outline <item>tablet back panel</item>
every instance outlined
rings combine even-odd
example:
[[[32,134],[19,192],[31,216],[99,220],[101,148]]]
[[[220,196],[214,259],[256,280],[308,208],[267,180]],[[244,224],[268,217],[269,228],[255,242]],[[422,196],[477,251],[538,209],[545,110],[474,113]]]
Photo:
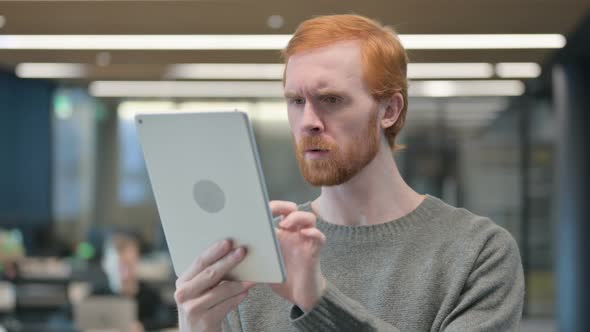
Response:
[[[151,183],[176,275],[182,274],[199,255],[214,242],[230,237],[237,246],[246,245],[249,254],[230,274],[231,279],[274,283],[283,282],[285,278],[283,262],[272,224],[272,218],[268,205],[268,198],[250,122],[246,114],[242,112],[228,112],[148,114],[138,114],[135,119]]]
[[[125,297],[115,296],[90,296],[73,306],[74,320],[77,328],[84,331],[90,330],[119,331],[130,331],[132,326],[133,322],[137,320],[137,304],[133,299]]]

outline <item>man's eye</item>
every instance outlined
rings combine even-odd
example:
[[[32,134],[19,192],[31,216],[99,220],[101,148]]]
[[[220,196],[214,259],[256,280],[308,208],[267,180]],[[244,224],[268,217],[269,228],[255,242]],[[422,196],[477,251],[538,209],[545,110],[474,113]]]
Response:
[[[327,96],[322,98],[323,102],[330,104],[336,104],[341,100],[338,97],[334,96]]]
[[[293,104],[302,105],[306,102],[305,101],[303,98],[293,98],[291,101]]]

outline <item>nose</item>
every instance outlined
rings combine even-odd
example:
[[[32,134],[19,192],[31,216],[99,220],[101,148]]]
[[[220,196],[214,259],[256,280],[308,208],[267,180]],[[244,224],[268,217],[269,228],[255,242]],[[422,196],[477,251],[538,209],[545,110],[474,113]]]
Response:
[[[324,125],[322,120],[316,111],[315,107],[312,102],[306,102],[303,113],[303,118],[302,123],[304,132],[310,135],[316,135],[321,134],[324,130]]]

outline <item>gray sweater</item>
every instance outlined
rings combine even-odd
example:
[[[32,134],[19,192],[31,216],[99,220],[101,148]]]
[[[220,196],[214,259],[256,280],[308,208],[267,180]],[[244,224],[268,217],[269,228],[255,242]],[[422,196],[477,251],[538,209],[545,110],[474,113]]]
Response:
[[[346,226],[331,224],[318,218],[317,226],[328,238],[321,257],[321,269],[329,283],[326,293],[312,311],[304,313],[296,306],[276,295],[265,285],[256,285],[242,304],[228,315],[224,323],[224,331],[511,331],[519,329],[524,296],[524,278],[517,244],[509,233],[486,218],[477,216],[464,209],[454,208],[431,196],[427,196],[418,208],[404,217],[387,223],[368,226]],[[311,211],[309,203],[305,203],[299,210]]]

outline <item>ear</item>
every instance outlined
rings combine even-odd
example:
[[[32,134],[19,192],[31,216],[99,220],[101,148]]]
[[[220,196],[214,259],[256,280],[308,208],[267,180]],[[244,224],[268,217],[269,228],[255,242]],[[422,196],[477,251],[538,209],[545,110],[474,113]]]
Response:
[[[386,129],[394,125],[398,119],[404,106],[404,101],[402,96],[399,92],[394,94],[394,95],[387,99],[383,99],[382,102],[384,112],[380,122],[382,128]]]

